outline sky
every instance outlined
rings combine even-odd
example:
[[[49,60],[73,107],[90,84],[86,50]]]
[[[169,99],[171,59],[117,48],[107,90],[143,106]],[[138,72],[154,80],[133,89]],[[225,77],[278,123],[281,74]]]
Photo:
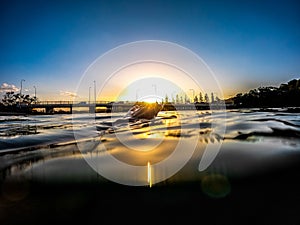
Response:
[[[280,1],[228,1],[214,0],[208,1],[142,0],[72,1],[61,0],[57,1],[29,0],[25,1],[5,0],[0,2],[0,90],[2,95],[8,90],[20,91],[22,78],[23,93],[34,95],[34,90],[40,100],[68,100],[77,95],[78,99],[86,100],[89,96],[89,92],[77,94],[76,89],[82,77],[93,62],[107,52],[121,45],[142,40],[159,40],[174,43],[188,49],[200,57],[209,67],[214,74],[223,91],[225,97],[233,96],[240,92],[245,92],[260,86],[275,86],[300,76],[300,5],[299,1],[284,0]],[[127,81],[126,86],[135,81]],[[102,96],[97,96],[100,101]]]

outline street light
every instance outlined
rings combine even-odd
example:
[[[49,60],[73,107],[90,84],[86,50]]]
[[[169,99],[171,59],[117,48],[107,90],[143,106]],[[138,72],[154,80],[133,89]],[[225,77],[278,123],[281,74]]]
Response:
[[[194,102],[194,100],[195,90],[193,89],[188,89],[192,91],[193,91],[193,95],[192,102]]]
[[[36,103],[36,86],[33,86],[35,90],[34,98],[35,100],[35,105]]]
[[[88,103],[90,104],[90,95],[91,87],[89,87],[89,99]]]
[[[94,79],[93,83],[94,81],[94,95],[95,105],[96,103],[96,81]]]
[[[22,79],[21,82],[20,95],[22,95],[22,82],[26,80]]]

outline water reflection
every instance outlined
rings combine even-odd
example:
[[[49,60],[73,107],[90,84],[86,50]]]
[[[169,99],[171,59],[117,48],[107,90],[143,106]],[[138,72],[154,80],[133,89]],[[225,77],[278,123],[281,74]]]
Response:
[[[282,155],[289,156],[291,152],[300,152],[300,120],[298,114],[277,112],[259,112],[251,110],[236,111],[238,110],[227,111],[225,123],[227,128],[225,135],[219,135],[218,126],[223,126],[224,118],[222,113],[211,113],[211,111],[200,111],[195,115],[188,111],[172,112],[160,112],[154,120],[148,121],[142,120],[112,128],[111,121],[122,117],[122,114],[100,114],[93,120],[87,115],[79,115],[71,122],[72,118],[68,115],[64,115],[21,117],[6,117],[0,119],[0,159],[1,181],[14,177],[26,175],[27,179],[36,179],[41,176],[41,171],[44,171],[43,179],[47,180],[48,176],[53,178],[64,175],[74,177],[79,176],[99,180],[97,173],[88,167],[82,154],[94,158],[102,157],[103,151],[102,145],[114,157],[123,162],[133,165],[143,166],[148,165],[148,184],[150,170],[150,179],[155,179],[151,166],[167,157],[172,153],[181,137],[188,143],[191,138],[199,135],[198,144],[193,157],[185,168],[169,180],[173,182],[188,180],[201,180],[203,192],[216,197],[227,195],[230,191],[230,186],[227,176],[233,176],[247,173],[251,171],[258,171],[262,168],[270,168],[276,163],[287,160]],[[214,145],[222,142],[221,152],[207,170],[216,172],[217,167],[217,175],[210,175],[204,179],[197,169],[206,145]],[[73,130],[79,130],[92,135],[81,140],[75,140]],[[126,135],[126,142],[120,140],[119,135]],[[144,151],[133,151],[132,148],[137,148]],[[79,152],[78,146],[85,150]],[[216,124],[213,128],[212,123]]]
[[[38,126],[32,125],[34,126],[28,125],[17,126],[11,125],[11,127],[4,129],[3,127],[0,131],[0,137],[7,137],[23,135],[27,135],[38,134],[37,127]]]
[[[150,189],[152,186],[152,170],[150,162],[148,160],[147,167],[147,181],[149,184]]]

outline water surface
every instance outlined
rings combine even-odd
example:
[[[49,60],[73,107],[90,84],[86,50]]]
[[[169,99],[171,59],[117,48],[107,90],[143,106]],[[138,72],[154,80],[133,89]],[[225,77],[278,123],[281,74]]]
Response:
[[[0,166],[2,179],[13,179],[20,176],[26,179],[46,182],[55,180],[72,181],[106,181],[84,160],[87,156],[100,159],[106,156],[102,151],[106,151],[117,159],[128,164],[138,166],[145,166],[149,161],[153,164],[160,162],[172,154],[179,142],[183,141],[187,148],[194,148],[190,144],[196,137],[197,141],[193,155],[187,164],[169,180],[176,182],[195,180],[202,180],[203,171],[199,171],[199,164],[207,145],[221,145],[220,150],[210,166],[204,172],[213,172],[228,177],[246,175],[285,166],[298,157],[300,150],[300,114],[278,111],[241,110],[213,111],[206,111],[196,111],[160,112],[156,118],[150,121],[142,120],[131,123],[125,123],[112,126],[113,122],[121,118],[125,113],[99,113],[95,115],[88,114],[62,115],[16,116],[0,116]],[[226,129],[225,133],[220,132],[225,125]],[[138,176],[130,179],[146,179]]]

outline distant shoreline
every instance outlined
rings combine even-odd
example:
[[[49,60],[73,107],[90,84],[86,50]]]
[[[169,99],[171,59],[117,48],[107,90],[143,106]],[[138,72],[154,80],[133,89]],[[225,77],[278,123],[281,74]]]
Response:
[[[266,112],[266,111],[271,112],[279,112],[296,113],[300,113],[300,107],[268,107],[264,108],[260,107],[244,107],[246,108],[238,107],[234,107],[230,106],[232,107],[226,107],[226,110],[248,110]],[[6,112],[0,111],[0,116],[21,116],[48,115],[67,114],[83,114],[88,112],[77,112],[61,111],[52,113],[38,112],[34,112],[30,113],[26,112],[18,112],[8,111]],[[212,108],[208,108],[206,109],[196,109],[197,111],[212,110],[218,110],[216,109]],[[164,111],[186,111],[184,110],[161,110]],[[110,113],[110,111],[108,112],[103,111],[99,112],[94,112],[97,113]],[[189,110],[191,109],[187,109],[185,110]]]

